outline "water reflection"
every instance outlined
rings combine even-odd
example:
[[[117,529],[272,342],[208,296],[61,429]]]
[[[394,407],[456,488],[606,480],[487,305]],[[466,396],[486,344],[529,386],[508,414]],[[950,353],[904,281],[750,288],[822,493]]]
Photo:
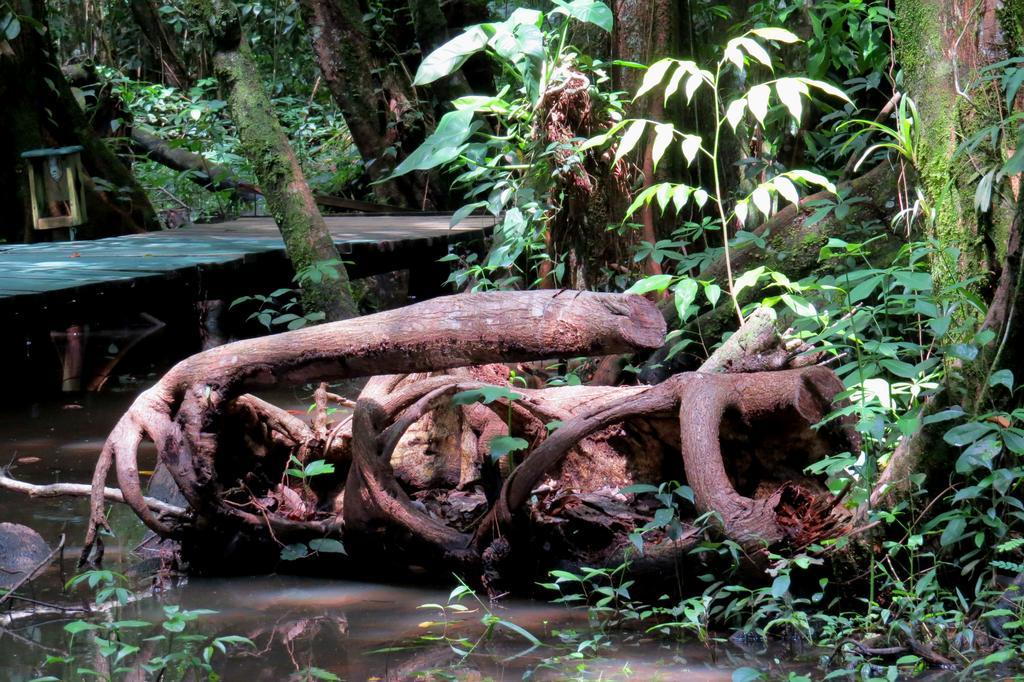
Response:
[[[496,616],[525,628],[546,643],[539,649],[511,630],[496,627],[493,639],[481,643],[467,659],[451,646],[459,637],[474,643],[483,631],[481,605],[450,622],[444,639],[438,626],[424,627],[424,621],[438,620],[436,610],[418,608],[425,603],[447,603],[448,591],[437,587],[393,586],[282,576],[196,580],[155,594],[142,585],[142,599],[126,607],[120,617],[160,622],[165,605],[180,604],[183,609],[213,609],[217,612],[202,619],[199,628],[206,636],[243,635],[256,646],[232,648],[226,658],[217,652],[214,659],[224,680],[250,682],[300,679],[319,669],[345,680],[455,679],[474,680],[551,679],[728,680],[734,667],[759,664],[732,647],[712,652],[700,645],[668,643],[635,634],[617,637],[596,659],[576,660],[570,657],[588,632],[585,614],[542,602],[512,600],[493,608]],[[71,653],[63,626],[79,617],[83,594],[66,594],[61,587],[73,571],[88,514],[86,499],[28,499],[0,490],[0,520],[31,525],[52,544],[63,531],[68,539],[65,556],[24,592],[24,597],[53,605],[30,617],[14,617],[34,604],[23,601],[2,606],[0,620],[0,680],[28,681],[42,674],[59,674],[65,679],[83,679],[73,672],[84,661],[97,667],[102,663],[88,632],[76,637]],[[0,413],[0,460],[14,464],[13,475],[29,482],[89,481],[95,458],[109,429],[134,398],[134,392],[92,394],[80,403],[56,401],[13,408]],[[113,517],[118,537],[108,542],[107,561],[111,569],[137,545],[142,527],[123,510]],[[48,655],[73,653],[77,660],[62,672],[60,666],[40,667]],[[305,398],[300,393],[273,397],[283,406],[302,410]],[[144,448],[139,468],[151,469],[153,450]],[[159,644],[147,644],[139,654],[159,653]],[[114,679],[146,679],[136,674],[124,673]],[[545,665],[545,659],[561,656],[562,660]]]

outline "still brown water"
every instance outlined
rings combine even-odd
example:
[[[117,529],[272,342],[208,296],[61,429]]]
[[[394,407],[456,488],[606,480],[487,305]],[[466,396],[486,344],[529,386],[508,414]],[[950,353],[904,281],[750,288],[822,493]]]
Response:
[[[420,605],[447,602],[448,589],[410,585],[397,586],[283,576],[263,576],[222,579],[194,579],[158,593],[136,585],[143,598],[125,608],[120,617],[158,621],[166,604],[217,611],[198,620],[194,627],[207,636],[242,635],[254,641],[255,648],[237,647],[213,657],[214,667],[225,681],[302,680],[312,665],[345,680],[448,679],[485,680],[551,679],[728,680],[737,666],[763,668],[772,661],[753,657],[727,644],[709,649],[697,643],[667,643],[638,635],[606,637],[596,656],[541,665],[545,659],[573,652],[587,631],[586,613],[538,601],[508,600],[493,608],[494,615],[523,627],[545,642],[535,649],[522,637],[500,626],[492,639],[464,658],[443,641],[426,642],[420,636],[441,633],[440,626],[422,627],[424,620],[439,620],[437,612]],[[142,386],[134,386],[72,400],[59,398],[0,411],[0,465],[14,464],[13,476],[34,483],[87,482],[106,434]],[[49,653],[69,652],[64,625],[80,616],[52,611],[29,617],[12,618],[12,613],[32,606],[19,601],[0,608],[0,682],[30,680],[46,674],[66,679],[88,679],[75,669],[95,660],[96,641],[84,634],[76,637],[72,648],[75,664],[42,666]],[[61,587],[74,572],[87,517],[85,499],[30,499],[0,490],[0,520],[30,525],[53,545],[63,531],[67,539],[63,559],[24,591],[25,596],[62,605],[81,605],[83,592],[68,594]],[[142,531],[133,518],[121,513],[115,525],[119,538],[108,543],[107,568],[123,570]],[[448,634],[475,640],[482,633],[480,604],[467,602],[475,611],[457,617]],[[303,408],[304,395],[275,396],[276,403]],[[142,469],[151,467],[152,449],[143,450]],[[429,670],[441,671],[442,677],[422,677]]]

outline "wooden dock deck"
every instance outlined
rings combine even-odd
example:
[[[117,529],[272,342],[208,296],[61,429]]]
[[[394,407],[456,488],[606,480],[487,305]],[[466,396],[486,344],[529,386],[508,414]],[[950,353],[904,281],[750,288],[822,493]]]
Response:
[[[275,286],[287,272],[282,241],[272,218],[244,218],[229,222],[191,226],[180,229],[87,241],[0,245],[0,311],[16,311],[26,315],[44,309],[105,305],[123,297],[169,294],[182,283],[202,296],[223,298],[238,293],[260,293],[265,287],[252,288],[254,283]],[[399,215],[326,216],[328,227],[354,278],[394,270],[436,267],[432,264],[447,251],[449,244],[480,239],[495,223],[491,217],[470,217],[451,229],[448,215]]]

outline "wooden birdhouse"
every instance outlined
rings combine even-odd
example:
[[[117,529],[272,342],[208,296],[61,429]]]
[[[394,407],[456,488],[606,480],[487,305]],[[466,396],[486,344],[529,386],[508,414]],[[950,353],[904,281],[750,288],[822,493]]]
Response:
[[[81,146],[30,150],[20,154],[27,164],[33,227],[37,230],[51,230],[61,228],[71,228],[85,223],[87,219],[83,183],[84,173],[80,158]]]

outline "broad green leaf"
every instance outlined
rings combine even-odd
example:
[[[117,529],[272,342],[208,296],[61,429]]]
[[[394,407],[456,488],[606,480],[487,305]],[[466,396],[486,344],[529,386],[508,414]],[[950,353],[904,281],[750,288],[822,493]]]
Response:
[[[738,44],[752,57],[762,64],[770,69],[772,68],[772,63],[771,58],[766,50],[758,43],[750,38],[741,37],[736,39]]]
[[[763,84],[753,86],[748,92],[747,97],[750,110],[759,123],[764,124],[764,120],[767,114],[770,92],[770,86]]]
[[[781,196],[792,204],[799,204],[799,194],[794,184],[787,178],[783,176],[778,176],[772,180],[772,183]]]
[[[337,540],[328,538],[319,538],[308,541],[309,548],[316,552],[327,553],[332,553],[347,554],[345,549],[343,543]]]
[[[474,211],[479,208],[487,206],[487,201],[477,201],[463,206],[454,212],[450,220],[449,226],[454,227],[467,217]]]
[[[618,145],[614,159],[613,165],[630,153],[637,144],[643,134],[647,121],[643,120],[634,120],[629,124]]]
[[[790,575],[784,574],[776,577],[773,582],[771,589],[772,596],[777,599],[783,597],[788,592],[790,585]]]
[[[784,175],[790,178],[798,180],[806,184],[811,184],[819,186],[834,194],[836,193],[835,185],[824,176],[813,172],[799,169],[797,170],[787,171]]]
[[[728,42],[724,51],[723,56],[725,60],[731,62],[738,70],[743,71],[745,64],[742,52],[739,49],[736,38]]]
[[[693,73],[688,77],[684,87],[684,91],[687,101],[690,102],[694,94],[703,82],[702,76],[698,73]]]
[[[687,75],[687,70],[683,68],[677,68],[672,74],[664,90],[663,100],[666,105],[670,97],[677,92],[679,84],[683,76]]]
[[[676,62],[670,58],[666,58],[656,62],[648,68],[644,75],[641,85],[633,99],[638,99],[661,83],[668,70]]]
[[[693,188],[681,184],[675,186],[672,193],[672,201],[677,213],[682,210],[690,196],[693,192]]]
[[[734,211],[737,221],[742,225],[746,223],[749,210],[749,203],[748,199],[744,199],[737,202]]]
[[[734,283],[734,295],[738,297],[740,292],[744,289],[755,285],[758,281],[764,272],[765,266],[760,266],[745,272],[736,279]]]
[[[989,422],[967,422],[951,429],[944,434],[943,439],[948,443],[955,446],[963,446],[973,443],[992,431],[997,427]]]
[[[688,319],[689,315],[688,309],[695,299],[699,288],[698,282],[690,278],[685,278],[676,284],[674,288],[674,302],[679,320],[684,321]]]
[[[655,170],[665,151],[674,139],[674,128],[671,124],[659,123],[655,125],[655,136],[652,145],[652,156],[653,166]]]
[[[966,521],[963,517],[957,516],[949,521],[944,530],[940,539],[940,546],[945,547],[950,546],[962,537],[966,528]]]
[[[295,543],[284,546],[281,551],[280,558],[285,561],[291,561],[301,559],[310,555],[309,548],[303,543]]]
[[[798,79],[808,86],[813,87],[846,102],[852,102],[844,91],[826,82],[818,80],[804,78]]]
[[[701,208],[705,205],[709,197],[708,193],[702,188],[698,188],[694,191],[693,196],[694,200],[698,207]]]
[[[681,149],[688,165],[692,163],[700,150],[702,141],[700,136],[685,134],[681,143]]]
[[[473,132],[472,121],[475,114],[471,109],[447,112],[441,119],[435,131],[429,136],[398,165],[390,177],[397,177],[413,171],[432,169],[455,159],[461,152],[462,146]]]
[[[780,78],[775,83],[775,88],[779,98],[789,111],[798,126],[802,118],[802,98],[807,92],[807,87],[800,80],[793,78]]]
[[[525,439],[508,436],[497,436],[490,439],[488,442],[491,460],[496,460],[513,452],[527,449],[530,445]]]
[[[611,32],[613,28],[614,16],[610,8],[604,3],[597,0],[573,0],[567,3],[563,0],[554,0],[556,7],[550,14],[564,14],[581,22],[594,24],[607,32]]]
[[[306,478],[333,473],[334,473],[335,469],[333,464],[327,462],[321,459],[313,461],[307,464],[304,469],[304,473]]]
[[[1008,369],[1003,369],[994,372],[989,376],[988,384],[991,388],[997,385],[1003,385],[1009,390],[1013,390],[1014,375],[1012,371]]]
[[[447,76],[459,69],[471,56],[485,47],[488,42],[488,37],[481,27],[479,25],[469,27],[466,31],[445,43],[429,54],[419,66],[413,85],[425,85]]]
[[[478,402],[485,404],[489,404],[500,399],[511,401],[522,399],[523,395],[514,391],[506,386],[483,386],[483,387],[460,392],[455,394],[452,399],[453,405],[466,405]]]
[[[800,40],[796,35],[786,29],[775,27],[765,27],[751,30],[750,33],[765,39],[785,43],[790,43],[799,42]]]
[[[763,184],[754,189],[751,195],[751,200],[755,207],[767,218],[771,215],[771,197],[769,192]]]
[[[721,294],[721,287],[713,282],[704,286],[704,290],[706,298],[713,307],[716,306]]]
[[[653,291],[664,292],[672,282],[675,276],[667,274],[659,274],[650,276],[642,279],[633,284],[625,293],[642,295]]]
[[[745,98],[740,98],[733,101],[728,105],[726,112],[726,119],[734,131],[741,120],[747,105],[747,102]]]

